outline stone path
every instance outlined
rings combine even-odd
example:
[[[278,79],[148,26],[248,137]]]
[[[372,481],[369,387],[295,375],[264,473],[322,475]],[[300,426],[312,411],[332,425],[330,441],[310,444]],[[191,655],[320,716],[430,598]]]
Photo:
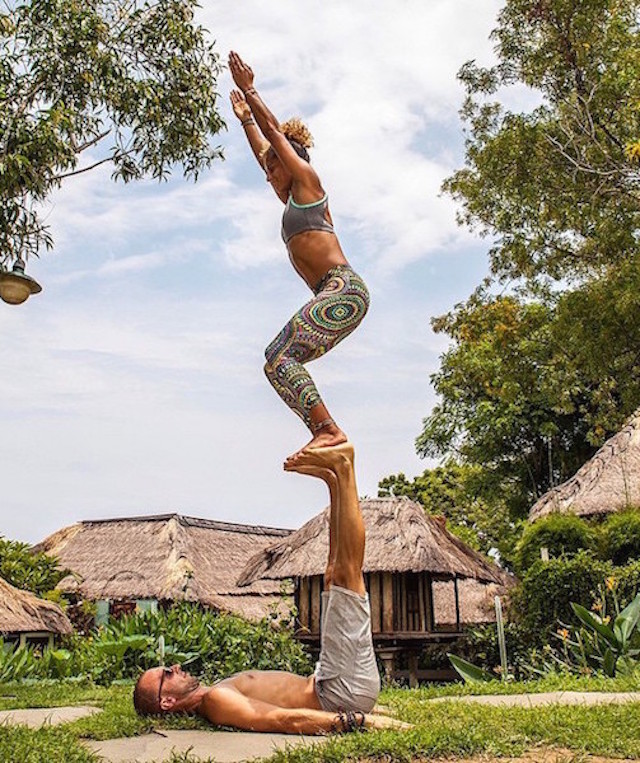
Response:
[[[181,753],[189,752],[194,757],[205,761],[210,758],[215,759],[216,763],[233,763],[271,756],[275,752],[288,746],[317,744],[322,742],[322,737],[285,735],[281,734],[193,730],[164,730],[142,736],[101,741],[85,741],[88,747],[111,763],[148,763],[152,761],[163,761],[169,759],[172,752]]]
[[[71,722],[83,717],[102,712],[100,708],[89,706],[74,706],[70,707],[36,708],[0,711],[0,724],[25,725],[31,728],[38,728],[44,725],[56,725]]]
[[[456,697],[442,697],[429,700],[433,702],[455,701],[479,703],[494,706],[508,706],[531,707],[543,705],[559,704],[572,705],[620,704],[632,702],[640,702],[640,692],[626,692],[622,693],[557,691],[531,694],[509,695],[468,695]]]

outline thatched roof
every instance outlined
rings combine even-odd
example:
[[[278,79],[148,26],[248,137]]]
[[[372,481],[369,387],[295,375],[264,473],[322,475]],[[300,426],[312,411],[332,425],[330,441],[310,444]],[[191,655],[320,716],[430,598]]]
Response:
[[[616,511],[631,505],[640,505],[640,409],[638,409],[628,421],[624,428],[605,443],[589,461],[582,466],[574,476],[561,485],[547,492],[532,507],[529,514],[529,520],[534,521],[554,511],[566,513],[570,512],[582,516],[597,515]]]
[[[474,578],[482,581],[502,583],[505,575],[500,569],[446,530],[443,519],[427,516],[421,506],[405,497],[397,498],[363,499],[361,505],[367,536],[364,564],[364,572],[414,572],[427,571],[437,576]],[[239,586],[260,579],[282,579],[323,574],[328,556],[329,512],[328,508],[303,525],[298,531],[255,554],[248,563],[239,579]]]
[[[248,588],[238,589],[236,580],[246,562],[257,550],[289,535],[291,530],[229,523],[189,517],[177,514],[162,515],[81,522],[52,534],[34,548],[57,557],[62,565],[74,573],[61,581],[58,588],[69,593],[77,593],[88,599],[127,599],[188,600],[251,617],[264,616],[271,604],[282,600],[278,584],[262,581]]]
[[[57,604],[40,598],[29,592],[16,588],[0,577],[0,633],[11,634],[34,632],[43,632],[63,635],[72,633],[72,625],[62,610]]]

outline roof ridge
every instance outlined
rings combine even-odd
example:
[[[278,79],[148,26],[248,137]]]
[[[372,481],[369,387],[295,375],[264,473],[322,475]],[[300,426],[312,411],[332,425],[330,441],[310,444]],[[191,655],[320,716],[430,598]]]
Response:
[[[82,520],[78,523],[85,526],[96,524],[106,524],[120,522],[167,522],[173,519],[183,526],[190,526],[232,532],[259,534],[288,535],[293,531],[288,528],[277,528],[268,526],[237,523],[185,515],[175,512],[163,514],[117,517],[97,519]]]

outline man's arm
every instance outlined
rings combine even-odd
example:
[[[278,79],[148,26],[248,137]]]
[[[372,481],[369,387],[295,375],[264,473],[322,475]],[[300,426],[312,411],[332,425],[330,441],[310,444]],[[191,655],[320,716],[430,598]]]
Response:
[[[269,703],[249,698],[232,688],[220,686],[210,690],[204,699],[199,711],[203,715],[213,724],[229,726],[245,730],[261,732],[274,732],[294,734],[324,734],[342,730],[338,714],[317,710],[301,708],[282,708]],[[388,718],[365,716],[365,728],[406,728],[406,724]]]

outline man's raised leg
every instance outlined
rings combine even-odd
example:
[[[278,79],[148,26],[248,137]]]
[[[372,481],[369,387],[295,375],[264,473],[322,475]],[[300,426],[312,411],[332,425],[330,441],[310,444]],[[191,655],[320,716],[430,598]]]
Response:
[[[334,523],[334,556],[332,582],[336,585],[356,592],[362,595],[366,593],[362,571],[365,543],[365,530],[358,497],[354,465],[354,450],[350,442],[329,448],[316,448],[307,450],[301,453],[295,464],[295,470],[300,472],[300,467],[313,467],[331,470],[336,477],[337,485],[336,519]]]
[[[330,496],[329,541],[329,553],[324,578],[324,588],[329,589],[333,581],[337,545],[338,525],[338,507],[339,497],[338,480],[334,472],[325,467],[310,465],[305,466],[296,462],[286,461],[284,467],[286,471],[292,471],[321,479],[327,484]]]

